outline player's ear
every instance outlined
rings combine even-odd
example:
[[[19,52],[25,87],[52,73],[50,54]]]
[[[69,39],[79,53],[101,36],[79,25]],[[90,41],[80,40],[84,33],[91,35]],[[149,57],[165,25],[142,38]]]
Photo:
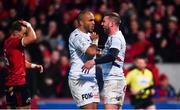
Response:
[[[80,26],[83,25],[83,22],[81,21],[79,21]]]

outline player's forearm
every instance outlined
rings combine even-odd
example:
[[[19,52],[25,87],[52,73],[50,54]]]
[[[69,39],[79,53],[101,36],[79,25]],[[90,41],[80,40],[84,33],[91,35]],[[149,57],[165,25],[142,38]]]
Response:
[[[95,63],[98,64],[100,64],[112,62],[115,60],[119,52],[119,50],[114,48],[111,48],[109,52],[107,52],[109,53],[104,56],[100,57],[96,59],[95,58]]]
[[[30,69],[31,67],[31,63],[27,61],[25,61],[26,68]]]
[[[28,35],[29,39],[30,37],[32,41],[36,41],[37,39],[37,38],[36,34],[33,28],[31,27],[33,26],[28,26],[28,31],[29,29]]]
[[[95,56],[97,52],[97,46],[93,44],[91,46],[90,45],[86,51],[86,55],[87,54],[91,56]]]
[[[26,68],[31,69],[38,69],[40,72],[41,74],[43,71],[43,66],[41,65],[31,63],[27,61],[25,61],[26,67]]]
[[[95,56],[97,53],[97,49],[99,38],[99,36],[94,32],[90,34],[92,35],[90,36],[92,40],[92,44],[90,45],[86,51],[86,55],[87,54],[91,56]]]
[[[98,64],[100,64],[112,62],[115,60],[115,57],[109,54],[106,55],[99,58],[95,59],[95,63]]]
[[[30,24],[28,26],[27,24],[28,35],[27,36],[22,38],[22,45],[25,46],[26,46],[36,41],[37,39],[36,35],[33,28],[32,28]]]
[[[31,63],[27,61],[25,61],[25,64],[27,69],[31,69],[35,67],[37,65],[32,63]]]

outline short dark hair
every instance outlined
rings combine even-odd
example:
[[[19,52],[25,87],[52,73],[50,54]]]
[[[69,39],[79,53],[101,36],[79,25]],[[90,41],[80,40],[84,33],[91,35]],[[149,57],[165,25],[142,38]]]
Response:
[[[147,61],[147,57],[145,55],[141,54],[140,55],[136,55],[134,56],[134,60],[143,59],[146,61]]]
[[[111,12],[104,15],[107,16],[112,20],[114,21],[117,26],[119,26],[121,22],[121,20],[119,14],[115,12]]]
[[[82,11],[78,14],[77,19],[78,23],[82,20],[85,13],[92,13],[92,12],[88,10],[84,10]]]
[[[21,31],[22,30],[22,26],[27,28],[28,27],[24,24],[20,22],[22,21],[18,20],[16,22],[15,20],[12,24],[10,29],[10,33],[13,33],[15,31]]]

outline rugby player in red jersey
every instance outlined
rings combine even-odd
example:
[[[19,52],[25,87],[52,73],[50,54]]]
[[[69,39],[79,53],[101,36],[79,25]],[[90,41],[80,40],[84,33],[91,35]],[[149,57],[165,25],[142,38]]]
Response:
[[[4,50],[4,57],[6,61],[7,68],[7,72],[5,80],[5,85],[7,89],[6,91],[6,95],[7,107],[10,108],[19,108],[26,109],[30,108],[30,99],[31,101],[29,90],[26,85],[26,68],[34,68],[40,70],[40,72],[43,72],[43,68],[42,65],[32,64],[25,60],[24,49],[24,47],[36,41],[37,39],[36,35],[33,28],[32,28],[31,24],[27,22],[22,20],[18,20],[18,21],[13,22],[10,30],[10,34],[8,38],[5,40],[3,48]]]

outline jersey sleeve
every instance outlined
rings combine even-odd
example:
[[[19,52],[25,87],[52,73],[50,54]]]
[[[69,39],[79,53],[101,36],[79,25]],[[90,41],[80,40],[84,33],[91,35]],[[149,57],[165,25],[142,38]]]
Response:
[[[117,37],[112,37],[112,44],[110,48],[117,48],[119,51],[121,47],[121,43],[120,39],[116,38]]]
[[[74,44],[76,48],[84,53],[85,53],[87,49],[90,45],[90,43],[84,38],[80,36],[77,36],[73,41]]]

